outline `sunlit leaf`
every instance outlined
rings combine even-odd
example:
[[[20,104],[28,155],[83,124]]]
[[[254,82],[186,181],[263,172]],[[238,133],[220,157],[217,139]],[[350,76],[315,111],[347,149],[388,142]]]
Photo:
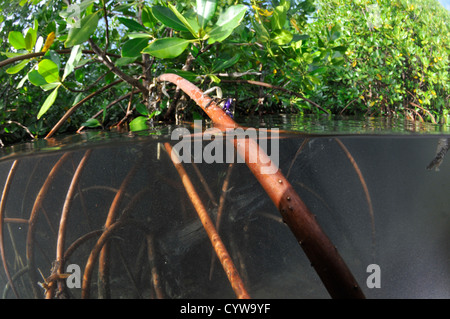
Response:
[[[82,50],[80,45],[76,45],[72,48],[70,56],[65,66],[64,75],[63,73],[62,81],[72,72],[74,68],[80,60],[82,55]]]
[[[8,35],[8,40],[11,45],[17,50],[24,49],[26,48],[26,42],[21,32],[17,31],[10,31]]]
[[[62,84],[58,82],[52,82],[54,83],[49,83],[41,85],[41,89],[45,90],[43,91],[48,91],[53,89],[58,86]]]
[[[189,22],[176,8],[175,6],[170,3],[168,3],[169,8],[170,8],[175,15],[183,24],[187,29],[193,36],[198,37],[197,30]]]
[[[85,16],[80,22],[80,28],[75,27],[70,29],[67,39],[64,44],[65,47],[71,47],[78,44],[81,44],[89,39],[96,29],[99,21],[99,16],[98,12],[96,12]]]
[[[199,26],[203,29],[211,19],[213,17],[217,7],[217,0],[197,0],[196,3],[196,11],[197,13]]]
[[[28,74],[24,76],[19,83],[16,88],[16,89],[20,89],[28,78]]]
[[[158,58],[174,58],[178,56],[183,53],[183,52],[187,47],[191,40],[182,39],[178,38],[163,38],[154,41],[147,47],[141,52],[144,53],[149,54]]]
[[[89,118],[86,122],[82,123],[82,126],[93,128],[100,126],[101,126],[100,122],[96,119],[92,118],[90,120]]]
[[[293,36],[289,31],[284,29],[279,29],[281,30],[277,30],[273,31],[271,35],[274,42],[279,45],[283,45],[288,43],[292,40]]]
[[[274,8],[273,16],[271,18],[271,25],[273,30],[282,29],[283,29],[286,22],[287,16],[286,14],[287,12],[286,8],[283,6],[278,6]]]
[[[15,74],[22,70],[30,60],[31,59],[25,59],[27,60],[23,60],[15,65],[11,67],[6,70],[6,73],[11,74]]]
[[[59,15],[64,18],[75,17],[85,11],[93,2],[98,1],[96,0],[84,0],[77,4],[71,4],[73,5],[67,7],[67,9],[60,12]]]
[[[213,26],[212,30],[208,32],[209,38],[208,43],[212,44],[212,43],[224,41],[240,23],[244,16],[247,10],[246,6],[242,5],[236,5],[228,8],[219,16],[217,23]]]
[[[38,119],[40,119],[49,109],[54,103],[56,99],[58,92],[58,90],[59,86],[55,88],[46,99],[41,107],[37,116]]]
[[[47,59],[43,59],[38,65],[38,71],[43,77],[47,83],[51,83],[60,81],[59,80],[59,69],[57,64],[51,60]]]
[[[131,32],[133,33],[128,33],[127,36],[131,39],[141,38],[145,38],[150,39],[148,38],[153,38],[153,36],[151,34],[145,33]]]
[[[132,120],[129,125],[131,131],[139,131],[146,130],[149,128],[147,122],[148,118],[143,116],[139,116]]]

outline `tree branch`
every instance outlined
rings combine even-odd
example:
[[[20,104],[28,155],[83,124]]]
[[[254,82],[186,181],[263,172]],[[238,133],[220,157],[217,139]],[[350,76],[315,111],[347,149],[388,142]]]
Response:
[[[31,53],[18,56],[6,59],[7,60],[0,61],[0,68],[7,65],[11,64],[15,62],[45,55],[46,52],[39,52],[35,53]],[[59,54],[69,54],[71,53],[71,49],[64,49],[60,50],[54,50]],[[92,50],[82,50],[82,53],[87,54],[97,54]],[[120,58],[121,56],[116,54],[110,53],[106,53],[107,56],[115,57],[116,58]],[[133,62],[138,64],[142,64],[142,62]]]
[[[123,81],[123,80],[119,79],[114,82],[109,84],[110,85],[105,86],[99,90],[89,95],[76,104],[71,107],[58,122],[47,135],[45,139],[51,138],[56,132],[63,124],[73,113],[75,110],[85,102],[95,96],[99,94],[113,86]]]
[[[222,80],[222,82],[229,83],[245,83],[253,85],[261,86],[281,91],[288,93],[308,102],[328,114],[330,114],[331,113],[324,109],[321,106],[309,99],[305,97],[299,93],[292,91],[283,87],[276,86],[271,84],[259,81],[247,80]]]
[[[130,92],[118,98],[109,104],[105,107],[106,110],[113,106],[114,105],[127,98],[131,95],[140,93],[139,89],[134,91]],[[101,115],[104,111],[103,109],[99,111],[95,114],[95,115],[90,118],[92,118],[94,119]],[[77,131],[77,133],[80,133],[85,127],[86,126],[81,126]]]
[[[101,59],[102,63],[106,65],[109,69],[123,80],[133,86],[137,88],[147,97],[149,92],[147,88],[138,80],[121,71],[119,68],[117,68],[107,56],[105,52],[103,51],[96,45],[92,39],[89,39],[88,41],[93,50]]]

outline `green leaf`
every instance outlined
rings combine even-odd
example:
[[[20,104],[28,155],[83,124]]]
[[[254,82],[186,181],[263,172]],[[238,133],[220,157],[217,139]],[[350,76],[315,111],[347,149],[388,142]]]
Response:
[[[345,53],[346,52],[348,47],[346,46],[337,46],[331,49],[335,50],[333,51],[337,51],[343,53]]]
[[[146,53],[156,57],[164,59],[165,58],[174,58],[182,54],[192,40],[189,40],[177,38],[161,38],[163,39],[158,39],[154,41],[147,47],[141,53]]]
[[[41,85],[41,89],[45,90],[43,91],[48,91],[54,89],[54,88],[59,86],[62,84],[58,82],[52,82],[54,83],[49,83]]]
[[[198,18],[198,21],[200,28],[204,29],[207,24],[212,18],[213,17],[217,7],[217,0],[197,0],[196,10]]]
[[[315,69],[308,73],[311,75],[317,74],[321,74],[327,71],[328,67],[324,66],[325,67],[320,67]]]
[[[283,29],[286,22],[286,13],[287,11],[285,7],[283,6],[278,6],[274,8],[273,14],[270,21],[271,21],[272,30]]]
[[[182,77],[191,82],[195,81],[198,76],[198,75],[192,72],[183,70],[175,69],[168,69],[167,68],[166,73],[173,73]]]
[[[6,73],[11,74],[15,74],[22,70],[30,60],[31,59],[28,59],[24,60],[11,67],[6,70]]]
[[[51,83],[60,81],[59,74],[59,69],[57,64],[51,60],[47,59],[43,59],[38,65],[38,71],[43,77],[47,83]]]
[[[25,49],[26,47],[26,42],[21,32],[17,31],[11,31],[10,33],[9,31],[8,39],[9,43],[17,50]]]
[[[101,126],[100,122],[97,119],[91,118],[89,119],[85,122],[81,124],[83,126],[92,128],[96,127]]]
[[[165,25],[177,31],[189,31],[185,26],[178,18],[169,8],[162,6],[153,6],[151,10],[153,14],[153,16]]]
[[[261,24],[257,22],[257,21],[253,19],[252,22],[252,24],[255,30],[258,40],[264,43],[268,41],[270,37],[269,33],[265,27]]]
[[[127,65],[134,62],[137,58],[137,57],[122,57],[118,59],[117,59],[115,63],[115,66],[119,67],[122,66]]]
[[[147,116],[149,115],[149,111],[148,110],[142,103],[138,103],[136,106],[136,111],[140,113],[142,115]]]
[[[99,16],[98,12],[85,16],[80,22],[80,28],[72,27],[69,32],[68,37],[64,44],[65,47],[71,47],[78,44],[81,44],[89,39],[96,29],[99,21]]]
[[[32,28],[29,28],[26,34],[25,38],[26,50],[30,52],[32,51],[34,46],[36,42],[37,36],[37,30]]]
[[[131,19],[120,17],[117,19],[130,30],[133,31],[142,31],[147,32],[147,29],[136,21]]]
[[[53,104],[55,102],[58,92],[58,90],[59,86],[57,86],[50,94],[46,99],[41,107],[37,116],[38,119],[44,115]]]
[[[186,18],[177,10],[175,6],[174,7],[171,3],[167,3],[169,7],[176,16],[183,24],[194,37],[198,37],[197,30],[195,30],[194,26],[192,26]]]
[[[320,85],[320,83],[321,83],[319,78],[314,76],[308,75],[307,77],[312,83],[316,85]]]
[[[150,8],[146,6],[144,6],[142,10],[141,16],[142,22],[143,25],[148,28],[152,28],[154,27],[156,23],[155,18],[152,13]]]
[[[20,89],[28,78],[28,74],[24,76],[19,83],[16,88],[16,89]]]
[[[137,39],[133,39],[126,41],[122,47],[122,51],[121,53],[122,57],[136,57],[140,55],[141,55],[141,51],[146,47],[148,46],[149,40],[148,38],[135,38]]]
[[[64,81],[67,76],[71,73],[80,60],[82,55],[82,50],[80,45],[76,45],[72,48],[70,56],[65,66],[64,75],[63,73],[62,81]]]
[[[40,86],[48,83],[46,81],[44,78],[37,70],[33,70],[28,73],[28,78],[31,83],[36,86]]]
[[[24,55],[24,53],[18,52],[1,52],[2,55],[4,55],[9,58],[20,56]]]
[[[139,131],[146,130],[149,128],[147,122],[148,118],[143,116],[139,116],[131,121],[129,125],[130,125],[130,130],[133,131]]]
[[[208,75],[214,83],[219,84],[221,82],[220,78],[219,78],[213,74],[210,74]]]
[[[245,14],[247,9],[246,6],[242,5],[237,5],[227,8],[219,17],[217,22],[210,32],[208,32],[209,38],[208,43],[211,44],[216,42],[220,42],[226,39],[238,25],[239,25]]]
[[[271,35],[274,42],[279,45],[283,45],[288,43],[292,40],[293,36],[288,30],[282,29],[281,30],[277,30],[273,31]]]
[[[226,70],[225,69],[230,67],[236,63],[237,63],[240,57],[240,55],[238,54],[233,57],[234,58],[223,60],[225,61],[221,61],[213,67],[212,73],[215,73],[222,70]]]
[[[149,120],[150,119],[161,114],[162,113],[161,110],[157,110],[153,111],[149,116]]]
[[[154,37],[150,34],[146,33],[142,33],[132,32],[133,33],[128,33],[127,35],[130,39],[143,38],[152,38]]]

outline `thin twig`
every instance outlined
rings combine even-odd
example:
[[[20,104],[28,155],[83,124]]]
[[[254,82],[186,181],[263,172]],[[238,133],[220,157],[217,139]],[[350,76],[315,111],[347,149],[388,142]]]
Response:
[[[108,71],[97,78],[95,81],[85,88],[80,90],[76,89],[73,89],[67,86],[64,87],[70,91],[70,92],[77,93],[81,93],[89,91],[89,90],[97,84],[108,74],[112,72],[112,71],[108,70],[110,71]]]
[[[156,266],[154,247],[153,240],[153,236],[149,234],[146,235],[147,245],[147,250],[148,258],[151,269],[151,280],[153,288],[156,294],[156,298],[159,299],[163,299],[164,297],[163,290],[162,292],[160,281],[158,270]]]
[[[6,60],[0,62],[0,68],[18,61],[29,59],[37,57],[44,56],[46,52],[39,52],[35,53],[31,53],[18,56],[6,59]],[[59,54],[71,54],[71,49],[63,49],[61,50],[54,50]],[[120,58],[121,56],[116,54],[110,53],[104,53],[108,56],[116,58]],[[87,54],[97,54],[92,50],[82,50],[82,53]],[[143,64],[140,62],[136,62],[134,63]]]
[[[124,81],[127,82],[133,86],[139,88],[139,89],[144,95],[146,98],[148,95],[148,90],[139,80],[132,77],[122,71],[117,67],[114,64],[109,58],[106,54],[104,50],[103,52],[95,43],[92,39],[89,39],[89,43],[95,53],[100,57],[103,64],[104,64],[113,72],[120,78]]]
[[[370,194],[366,183],[362,173],[357,164],[355,160],[347,148],[340,139],[336,138],[334,139],[345,153],[352,165],[354,169],[357,174],[364,191],[366,198],[369,210],[370,218],[371,218],[372,234],[372,240],[373,250],[375,253],[375,224],[373,207]]]
[[[137,90],[135,90],[124,95],[113,101],[105,107],[105,111],[106,110],[123,100],[127,98],[132,94],[137,94],[141,91]],[[90,118],[96,118],[101,115],[104,111],[103,109],[102,109],[93,116]],[[80,133],[85,127],[86,126],[81,126],[77,131],[77,133]]]
[[[81,292],[81,297],[84,299],[88,299],[90,296],[90,286],[92,275],[93,269],[100,253],[104,245],[114,233],[120,229],[125,226],[132,226],[137,229],[142,229],[146,232],[147,230],[141,222],[128,219],[122,219],[122,218],[112,224],[109,228],[105,229],[100,237],[97,241],[88,258],[83,276]]]
[[[294,158],[292,160],[286,175],[286,178],[288,178],[290,174],[290,172],[292,168],[294,163],[304,147],[306,146],[306,144],[309,140],[309,138],[305,138],[302,143],[301,145],[294,156]]]
[[[137,161],[122,182],[120,187],[116,194],[110,207],[104,227],[106,229],[108,228],[115,222],[118,209],[123,197],[125,193],[126,188],[140,167],[140,161]],[[109,256],[110,248],[109,243],[105,243],[105,244],[100,253],[99,262],[99,296],[110,299],[109,272]]]
[[[3,226],[5,215],[5,210],[7,198],[12,180],[19,163],[18,160],[15,160],[12,165],[8,174],[1,197],[0,204],[0,252],[3,263],[4,270],[6,274],[9,283],[17,299],[19,299],[19,295],[13,283],[8,267],[5,253],[4,242]]]
[[[217,216],[216,221],[216,227],[218,233],[220,230],[220,226],[223,214],[223,212],[225,205],[226,197],[229,191],[228,187],[230,180],[232,171],[234,166],[233,163],[230,163],[227,170],[226,174],[225,179],[222,185],[222,190],[221,195],[219,200],[219,204]],[[211,280],[214,269],[215,262],[216,258],[216,254],[212,254],[211,257],[210,266],[210,270],[209,279]]]
[[[64,163],[69,159],[72,154],[71,152],[68,152],[61,156],[61,157],[53,167],[47,177],[38,194],[35,199],[31,213],[29,219],[29,225],[27,235],[26,243],[26,247],[27,265],[29,269],[29,275],[32,287],[33,292],[36,298],[40,297],[37,288],[37,280],[34,265],[34,246],[35,242],[34,237],[35,226],[39,212],[42,207],[42,203],[47,194],[51,184],[54,180],[55,176]]]
[[[48,139],[52,137],[59,129],[64,123],[75,111],[79,107],[84,103],[93,97],[112,87],[117,84],[123,82],[121,81],[123,80],[119,79],[102,88],[97,91],[92,93],[71,107],[51,130],[44,139]]]
[[[57,270],[55,269],[57,274],[64,274],[64,252],[65,242],[67,227],[68,218],[74,195],[78,185],[81,175],[92,152],[92,149],[88,149],[85,153],[83,157],[80,161],[69,186],[64,203],[62,212],[61,214],[59,228],[57,241],[56,260],[58,264]],[[47,292],[47,298],[51,298],[53,295],[53,289],[49,289]],[[58,288],[62,291],[61,283],[58,280]]]
[[[192,166],[205,190],[208,195],[211,202],[214,206],[218,206],[218,205],[210,188],[203,175],[194,161],[192,161]]]
[[[297,92],[293,91],[290,90],[283,87],[277,86],[267,83],[259,81],[247,80],[223,80],[220,82],[229,83],[243,83],[260,86],[269,88],[285,92],[289,94],[294,95],[299,98],[313,105],[328,114],[330,114],[330,112],[326,110],[319,105],[313,101],[305,97],[301,94]]]

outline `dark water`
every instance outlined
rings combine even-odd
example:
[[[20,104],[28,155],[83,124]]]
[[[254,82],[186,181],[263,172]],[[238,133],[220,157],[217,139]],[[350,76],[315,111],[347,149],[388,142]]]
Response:
[[[163,142],[178,143],[169,137],[175,127],[165,127],[153,131],[130,136],[92,132],[50,141],[40,141],[3,150],[0,166],[0,181],[4,185],[15,160],[18,166],[11,177],[9,193],[5,196],[3,236],[7,267],[20,298],[43,297],[45,291],[36,284],[43,281],[39,271],[48,277],[56,257],[57,245],[61,232],[61,215],[66,212],[64,249],[94,231],[99,231],[75,248],[64,264],[77,264],[84,273],[119,189],[124,190],[123,197],[117,203],[116,219],[123,215],[134,221],[118,229],[110,238],[110,293],[112,298],[153,298],[159,294],[165,298],[235,298],[234,293],[217,258],[213,259],[211,244],[187,195],[179,176],[163,146]],[[281,128],[279,143],[279,167],[312,212],[347,264],[368,298],[450,298],[450,156],[444,159],[438,171],[425,169],[435,155],[439,139],[449,137],[447,127],[397,121],[332,119],[307,119],[292,117],[274,117],[243,123],[246,127]],[[211,163],[183,164],[214,223],[221,209],[219,233],[251,297],[258,298],[329,298],[328,293],[289,229],[281,220],[279,213],[245,164]],[[369,288],[367,266],[379,265],[381,288]],[[95,262],[89,286],[90,298],[98,297],[98,262]],[[3,297],[16,298],[2,269],[0,279]],[[70,194],[75,172],[85,154],[89,152],[78,182]],[[223,207],[219,209],[223,186],[228,174],[229,182]],[[81,288],[68,288],[66,294],[73,298],[81,298]],[[52,176],[51,172],[68,151],[65,160]],[[12,218],[35,221],[31,224],[13,222]],[[159,289],[154,289],[156,277]]]

